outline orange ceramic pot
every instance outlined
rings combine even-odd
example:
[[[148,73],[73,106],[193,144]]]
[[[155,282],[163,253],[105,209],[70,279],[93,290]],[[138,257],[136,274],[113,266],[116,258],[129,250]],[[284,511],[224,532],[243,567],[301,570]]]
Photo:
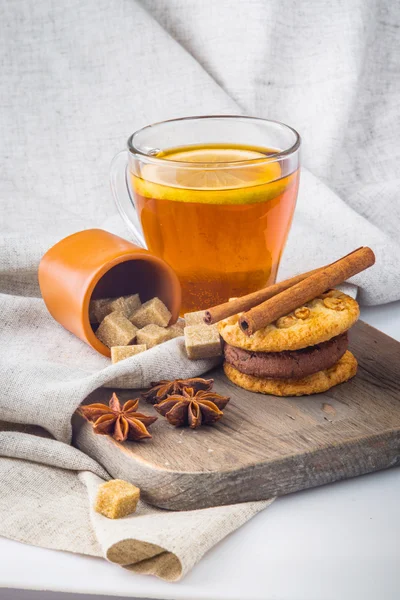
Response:
[[[181,288],[177,276],[168,264],[148,251],[99,228],[79,232],[65,238],[52,247],[43,257],[39,266],[39,282],[42,296],[49,311],[55,320],[103,355],[110,356],[110,350],[96,337],[89,320],[89,304],[91,299],[121,296],[138,293],[143,303],[156,295],[162,300],[172,313],[171,323],[175,322],[179,315],[181,300]]]

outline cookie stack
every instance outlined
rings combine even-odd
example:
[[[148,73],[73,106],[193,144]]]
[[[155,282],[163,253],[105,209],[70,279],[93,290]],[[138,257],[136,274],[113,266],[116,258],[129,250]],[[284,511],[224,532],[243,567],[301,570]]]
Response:
[[[220,321],[218,328],[224,343],[224,370],[227,377],[235,384],[251,391],[280,396],[294,396],[314,394],[322,392],[353,377],[357,369],[357,361],[348,349],[348,340],[347,331],[358,320],[359,310],[357,302],[349,296],[334,289],[316,298],[249,336],[245,334],[239,326],[239,314]]]
[[[224,343],[224,370],[227,377],[237,385],[252,391],[281,396],[298,396],[323,392],[355,375],[358,362],[348,350],[347,332],[359,317],[359,306],[355,300],[334,287],[374,264],[375,258],[373,251],[367,247],[361,247],[331,264],[296,276],[248,295],[211,308],[205,311],[204,321],[208,324],[218,323],[218,330]]]

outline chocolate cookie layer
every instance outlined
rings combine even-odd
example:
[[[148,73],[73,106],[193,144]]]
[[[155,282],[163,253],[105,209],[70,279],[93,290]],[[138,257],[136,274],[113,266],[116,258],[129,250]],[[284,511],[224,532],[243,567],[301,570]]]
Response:
[[[224,346],[225,360],[242,373],[259,377],[264,377],[280,379],[300,379],[316,372],[330,368],[344,355],[348,347],[348,341],[347,332],[320,344],[295,351],[269,352],[252,352],[226,344]]]

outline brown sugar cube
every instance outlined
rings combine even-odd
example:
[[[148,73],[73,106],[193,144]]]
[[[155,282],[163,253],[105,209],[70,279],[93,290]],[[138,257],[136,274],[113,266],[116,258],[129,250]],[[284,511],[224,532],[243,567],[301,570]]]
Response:
[[[140,489],[137,487],[123,480],[116,479],[104,483],[99,486],[94,507],[95,511],[111,519],[121,518],[129,515],[135,512],[140,496]]]
[[[126,317],[127,317],[126,310],[126,302],[124,297],[118,297],[110,300],[109,301],[109,302],[104,305],[103,310],[107,310],[109,312],[106,314],[111,314],[111,313],[116,311],[120,312]]]
[[[141,306],[141,302],[139,294],[133,294],[135,295],[131,295],[125,296],[123,297],[125,305],[124,315],[128,318],[132,315],[132,313],[139,309]]]
[[[107,311],[103,310],[106,304],[110,302],[110,298],[104,298],[102,299],[92,300],[89,305],[89,319],[91,323],[100,323],[108,313]]]
[[[136,327],[143,328],[148,325],[153,324],[163,327],[167,326],[172,316],[170,312],[163,302],[158,298],[156,297],[142,304],[142,306],[129,317],[131,321]]]
[[[137,344],[146,344],[147,348],[151,348],[166,341],[170,339],[169,334],[167,329],[154,324],[150,324],[137,331]]]
[[[135,340],[137,329],[122,313],[116,311],[108,315],[104,318],[96,332],[97,338],[107,346],[110,348],[114,346],[126,346],[130,344]]]
[[[108,315],[115,311],[118,311],[125,315],[125,300],[121,297],[116,298],[105,298],[91,301],[89,309],[89,314],[96,319],[90,322],[94,322],[101,323],[104,319]]]
[[[101,323],[104,318],[115,311],[121,312],[127,319],[132,313],[140,308],[141,304],[139,294],[125,296],[113,298],[105,298],[91,301],[89,308],[89,317],[91,323]]]
[[[202,325],[206,324],[204,322],[205,310],[201,310],[203,311],[199,311],[190,313],[186,313],[184,316],[185,322],[187,326]]]
[[[169,339],[171,339],[185,335],[184,334],[184,322],[182,321],[178,321],[178,322],[174,324],[167,327],[166,330],[167,331],[169,335]]]
[[[218,330],[215,325],[207,325],[196,325],[186,326],[184,330],[186,350],[189,359],[196,359],[209,358],[221,356],[222,350],[220,338]]]
[[[98,302],[96,301],[91,301],[89,305],[89,319],[90,323],[94,323],[94,324],[98,323],[97,318],[95,314],[95,306],[94,302]]]
[[[143,344],[141,345],[119,346],[115,346],[111,347],[111,355],[112,365],[120,361],[143,352],[148,348]]]

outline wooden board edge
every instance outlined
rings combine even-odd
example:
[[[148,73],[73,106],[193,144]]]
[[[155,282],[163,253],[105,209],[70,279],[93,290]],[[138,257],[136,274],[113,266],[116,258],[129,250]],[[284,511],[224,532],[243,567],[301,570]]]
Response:
[[[141,488],[143,499],[154,506],[170,510],[189,510],[229,504],[261,500],[327,484],[336,481],[400,465],[400,429],[390,430],[367,438],[351,440],[348,444],[341,444],[347,452],[351,454],[351,463],[345,464],[336,456],[337,446],[320,449],[315,452],[289,456],[274,462],[264,462],[244,467],[235,471],[186,473],[148,468],[144,465],[133,461],[131,457],[120,453],[119,448],[114,447],[115,451],[106,453],[99,459],[100,449],[104,449],[103,440],[96,440],[100,436],[86,435],[83,426],[76,434],[76,444],[81,450],[103,465],[112,477],[124,479],[131,482]]]

